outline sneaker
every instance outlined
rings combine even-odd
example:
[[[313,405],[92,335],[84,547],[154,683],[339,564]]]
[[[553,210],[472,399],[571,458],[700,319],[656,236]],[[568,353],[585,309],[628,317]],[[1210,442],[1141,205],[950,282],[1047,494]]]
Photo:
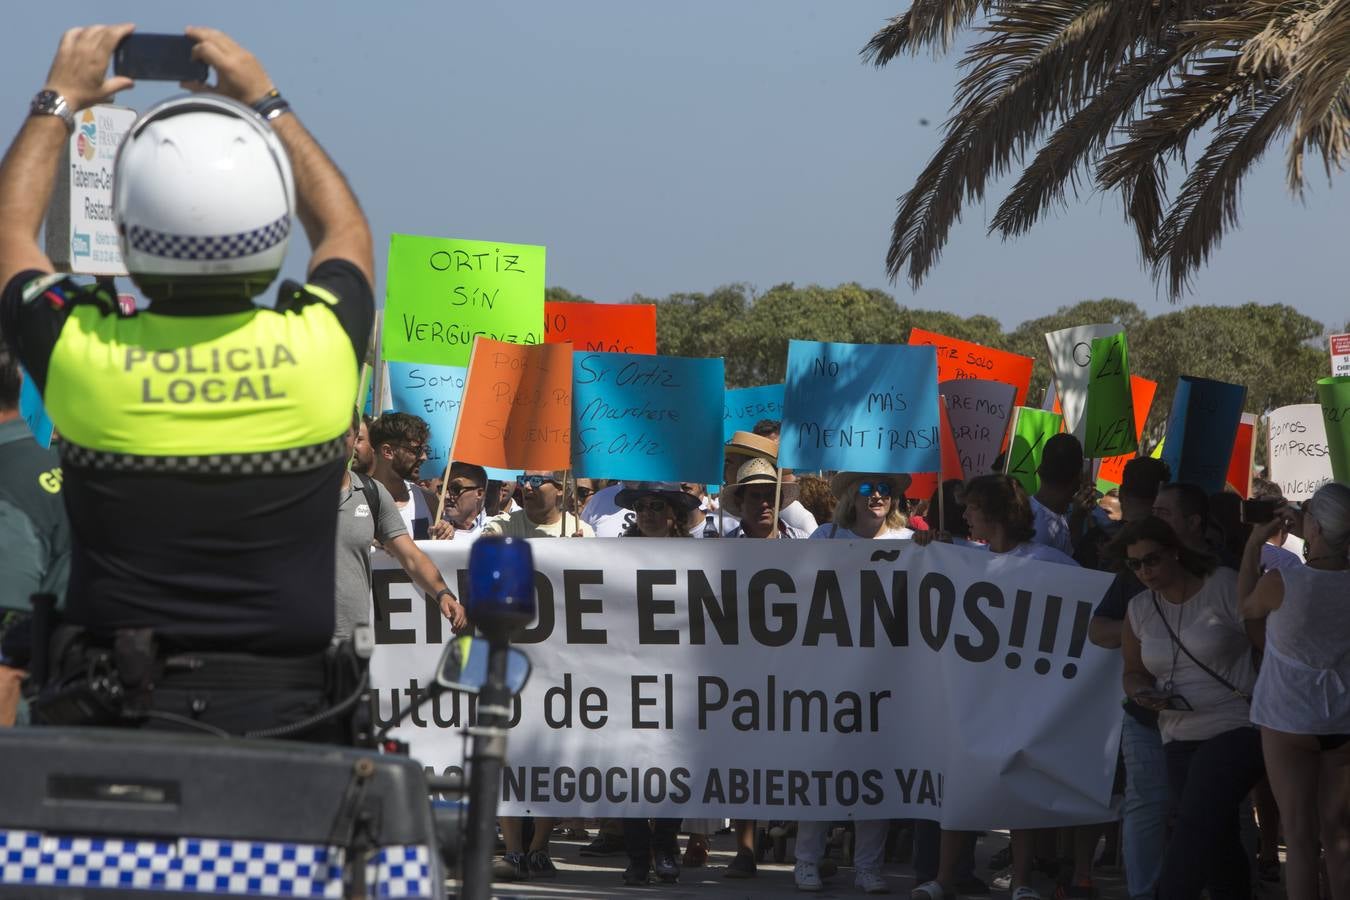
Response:
[[[918,884],[911,892],[911,900],[956,900],[956,892],[945,890],[938,880],[932,879]]]
[[[797,890],[807,892],[819,892],[822,888],[822,883],[817,863],[803,861],[796,861],[794,868],[794,880]]]
[[[756,876],[757,865],[754,851],[741,847],[733,860],[724,870],[723,877],[734,879],[747,879]]]
[[[645,886],[649,884],[650,867],[646,864],[634,861],[630,863],[623,873],[623,883],[627,886]]]
[[[653,855],[653,869],[657,877],[664,883],[672,884],[678,881],[680,870],[674,850],[657,850]]]
[[[529,879],[529,867],[525,855],[520,852],[508,852],[502,857],[493,861],[493,881],[525,881]]]
[[[860,869],[855,872],[854,886],[868,894],[889,894],[891,890],[885,879],[878,870],[870,869]]]
[[[556,877],[558,873],[546,849],[539,849],[530,852],[526,858],[529,874],[531,878],[539,877],[548,878]]]
[[[586,857],[601,857],[625,854],[625,846],[622,836],[602,832],[593,840],[579,850],[579,855]]]

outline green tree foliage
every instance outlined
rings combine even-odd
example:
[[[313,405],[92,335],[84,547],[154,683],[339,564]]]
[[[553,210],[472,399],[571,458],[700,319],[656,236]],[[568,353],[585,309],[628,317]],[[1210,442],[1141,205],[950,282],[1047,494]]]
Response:
[[[1038,404],[1051,379],[1044,334],[1072,326],[1110,322],[1126,328],[1133,371],[1159,383],[1145,433],[1145,446],[1153,446],[1162,436],[1178,377],[1186,374],[1247,385],[1247,411],[1260,413],[1287,404],[1313,401],[1315,381],[1329,372],[1323,325],[1288,306],[1249,303],[1238,307],[1194,306],[1152,317],[1133,302],[1115,298],[1082,301],[1008,329],[990,316],[963,317],[954,312],[905,308],[883,291],[849,283],[832,288],[785,283],[758,294],[746,284],[727,285],[706,293],[678,293],[660,299],[635,296],[630,302],[651,303],[657,306],[658,352],[666,355],[726,358],[727,387],[745,387],[783,380],[789,339],[868,343],[904,343],[913,326],[1036,358],[1030,398]],[[571,297],[564,289],[549,289]]]

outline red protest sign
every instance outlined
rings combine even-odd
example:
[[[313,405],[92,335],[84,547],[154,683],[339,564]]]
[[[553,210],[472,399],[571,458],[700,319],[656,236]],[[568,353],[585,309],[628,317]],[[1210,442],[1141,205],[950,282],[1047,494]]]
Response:
[[[940,398],[939,411],[940,422],[939,429],[939,437],[942,469],[941,480],[963,480],[964,476],[961,458],[953,436],[953,432],[944,398]],[[939,473],[911,473],[911,483],[904,494],[911,499],[929,499],[938,486]]]
[[[937,348],[939,382],[955,379],[971,378],[1004,382],[1016,388],[1014,406],[1024,406],[1034,363],[1032,358],[931,332],[914,327],[910,332],[909,345],[930,345]]]
[[[1136,436],[1136,441],[1141,440],[1147,417],[1157,389],[1157,383],[1137,375],[1131,374],[1131,393],[1133,405]],[[1123,477],[1124,468],[1127,462],[1135,457],[1137,452],[1104,458],[1098,471],[1098,483],[1101,490],[1103,482],[1107,483],[1107,489],[1119,486]]]
[[[545,301],[545,343],[571,342],[577,351],[612,352],[653,354],[657,352],[655,306],[647,304],[602,304],[554,301]]]
[[[1245,500],[1250,497],[1251,482],[1254,457],[1254,440],[1256,421],[1255,414],[1243,413],[1236,436],[1226,480]]]

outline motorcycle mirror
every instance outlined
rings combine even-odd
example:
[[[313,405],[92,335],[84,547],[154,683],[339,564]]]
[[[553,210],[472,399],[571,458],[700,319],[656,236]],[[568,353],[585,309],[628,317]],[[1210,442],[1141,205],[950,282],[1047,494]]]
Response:
[[[490,645],[486,639],[467,637],[453,638],[446,646],[438,667],[436,681],[442,688],[475,694],[479,693],[487,679]],[[532,670],[528,656],[522,650],[507,648],[506,682],[508,690],[513,696],[521,692],[527,681]]]

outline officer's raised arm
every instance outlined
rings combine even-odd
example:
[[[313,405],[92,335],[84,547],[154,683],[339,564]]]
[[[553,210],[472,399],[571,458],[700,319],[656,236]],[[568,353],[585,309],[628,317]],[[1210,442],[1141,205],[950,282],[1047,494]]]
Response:
[[[74,114],[132,85],[131,79],[123,77],[106,78],[112,53],[119,42],[135,28],[130,24],[73,28],[64,32],[43,89],[33,99],[30,113],[0,164],[0,286],[7,284],[14,275],[29,270],[51,273],[53,266],[38,242],[38,233],[49,202],[64,142],[68,140],[74,127]]]
[[[215,85],[184,84],[189,90],[217,92],[249,105],[267,119],[288,153],[294,172],[298,215],[313,249],[308,272],[327,259],[344,259],[354,264],[373,285],[373,250],[369,225],[342,173],[295,116],[256,57],[223,32],[206,27],[188,27],[185,33],[197,42],[193,56],[216,70]]]

